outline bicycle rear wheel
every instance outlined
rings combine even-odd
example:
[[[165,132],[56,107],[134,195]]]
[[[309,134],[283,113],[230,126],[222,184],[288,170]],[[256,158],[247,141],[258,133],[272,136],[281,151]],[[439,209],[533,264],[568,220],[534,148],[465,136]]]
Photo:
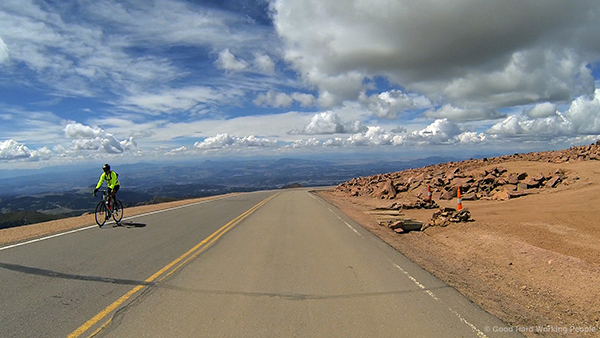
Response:
[[[95,219],[98,226],[101,227],[104,225],[107,219],[107,213],[108,211],[104,201],[100,201],[96,206],[95,211]]]
[[[123,216],[123,206],[120,200],[116,200],[116,201],[113,206],[113,213],[112,215],[115,222],[118,223],[122,220]]]

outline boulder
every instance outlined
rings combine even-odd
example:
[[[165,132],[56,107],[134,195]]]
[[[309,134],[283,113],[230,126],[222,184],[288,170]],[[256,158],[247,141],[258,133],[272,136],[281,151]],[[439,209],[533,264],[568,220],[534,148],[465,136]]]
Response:
[[[381,184],[380,187],[373,192],[373,196],[380,199],[392,199],[396,197],[397,193],[393,185],[392,181],[389,179],[388,180]]]
[[[433,214],[431,218],[422,229],[433,226],[438,226],[445,227],[451,224],[449,223],[468,222],[471,218],[471,214],[467,209],[463,209],[459,211],[453,208],[443,208],[445,209],[440,209]]]
[[[540,185],[540,181],[535,179],[534,177],[528,177],[519,184],[526,184],[528,189],[531,188],[538,188]]]
[[[476,200],[477,198],[476,193],[474,192],[468,192],[461,196],[462,200]]]
[[[452,189],[450,191],[446,190],[443,190],[439,199],[446,200],[450,200],[456,197],[457,195],[457,194],[456,190]]]
[[[503,201],[507,200],[511,198],[510,194],[507,191],[503,190],[502,191],[498,191],[493,194],[492,197],[493,200]]]
[[[507,180],[506,180],[508,184],[517,185],[519,182],[518,174],[516,173],[510,173],[508,176]]]
[[[555,188],[561,178],[560,176],[551,176],[544,184],[546,187]]]

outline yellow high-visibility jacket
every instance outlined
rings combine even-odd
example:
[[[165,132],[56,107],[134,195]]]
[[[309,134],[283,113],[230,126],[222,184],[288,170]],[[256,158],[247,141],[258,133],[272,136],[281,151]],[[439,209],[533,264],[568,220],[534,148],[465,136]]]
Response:
[[[118,180],[118,174],[115,172],[111,171],[107,174],[105,173],[101,174],[100,178],[96,187],[96,189],[100,188],[103,182],[106,180],[106,181],[108,188],[113,189],[116,185],[120,185],[119,181]]]

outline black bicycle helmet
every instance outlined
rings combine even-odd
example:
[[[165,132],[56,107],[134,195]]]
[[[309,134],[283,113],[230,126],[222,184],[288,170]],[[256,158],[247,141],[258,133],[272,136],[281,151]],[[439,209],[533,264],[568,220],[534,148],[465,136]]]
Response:
[[[103,167],[103,170],[106,171],[110,170],[110,166],[109,164],[105,164]]]

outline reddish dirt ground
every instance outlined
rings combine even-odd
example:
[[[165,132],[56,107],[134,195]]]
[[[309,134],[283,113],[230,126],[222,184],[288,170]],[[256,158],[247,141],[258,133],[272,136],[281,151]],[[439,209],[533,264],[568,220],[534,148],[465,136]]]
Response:
[[[458,290],[480,306],[513,326],[526,327],[538,326],[566,327],[569,332],[572,327],[595,329],[589,336],[600,336],[600,161],[590,161],[558,164],[526,161],[502,163],[509,171],[546,172],[562,169],[574,180],[569,184],[553,189],[540,189],[538,193],[504,201],[487,200],[463,201],[463,206],[469,210],[474,221],[399,234],[380,224],[369,212],[377,207],[389,206],[392,202],[366,196],[353,197],[339,191],[319,192],[320,196],[331,202],[377,236]],[[435,210],[412,209],[401,211],[407,217],[427,222]],[[580,336],[574,333],[533,332],[524,334],[530,336]],[[436,201],[442,207],[457,207],[455,200]],[[410,199],[412,191],[398,195],[394,200]]]

